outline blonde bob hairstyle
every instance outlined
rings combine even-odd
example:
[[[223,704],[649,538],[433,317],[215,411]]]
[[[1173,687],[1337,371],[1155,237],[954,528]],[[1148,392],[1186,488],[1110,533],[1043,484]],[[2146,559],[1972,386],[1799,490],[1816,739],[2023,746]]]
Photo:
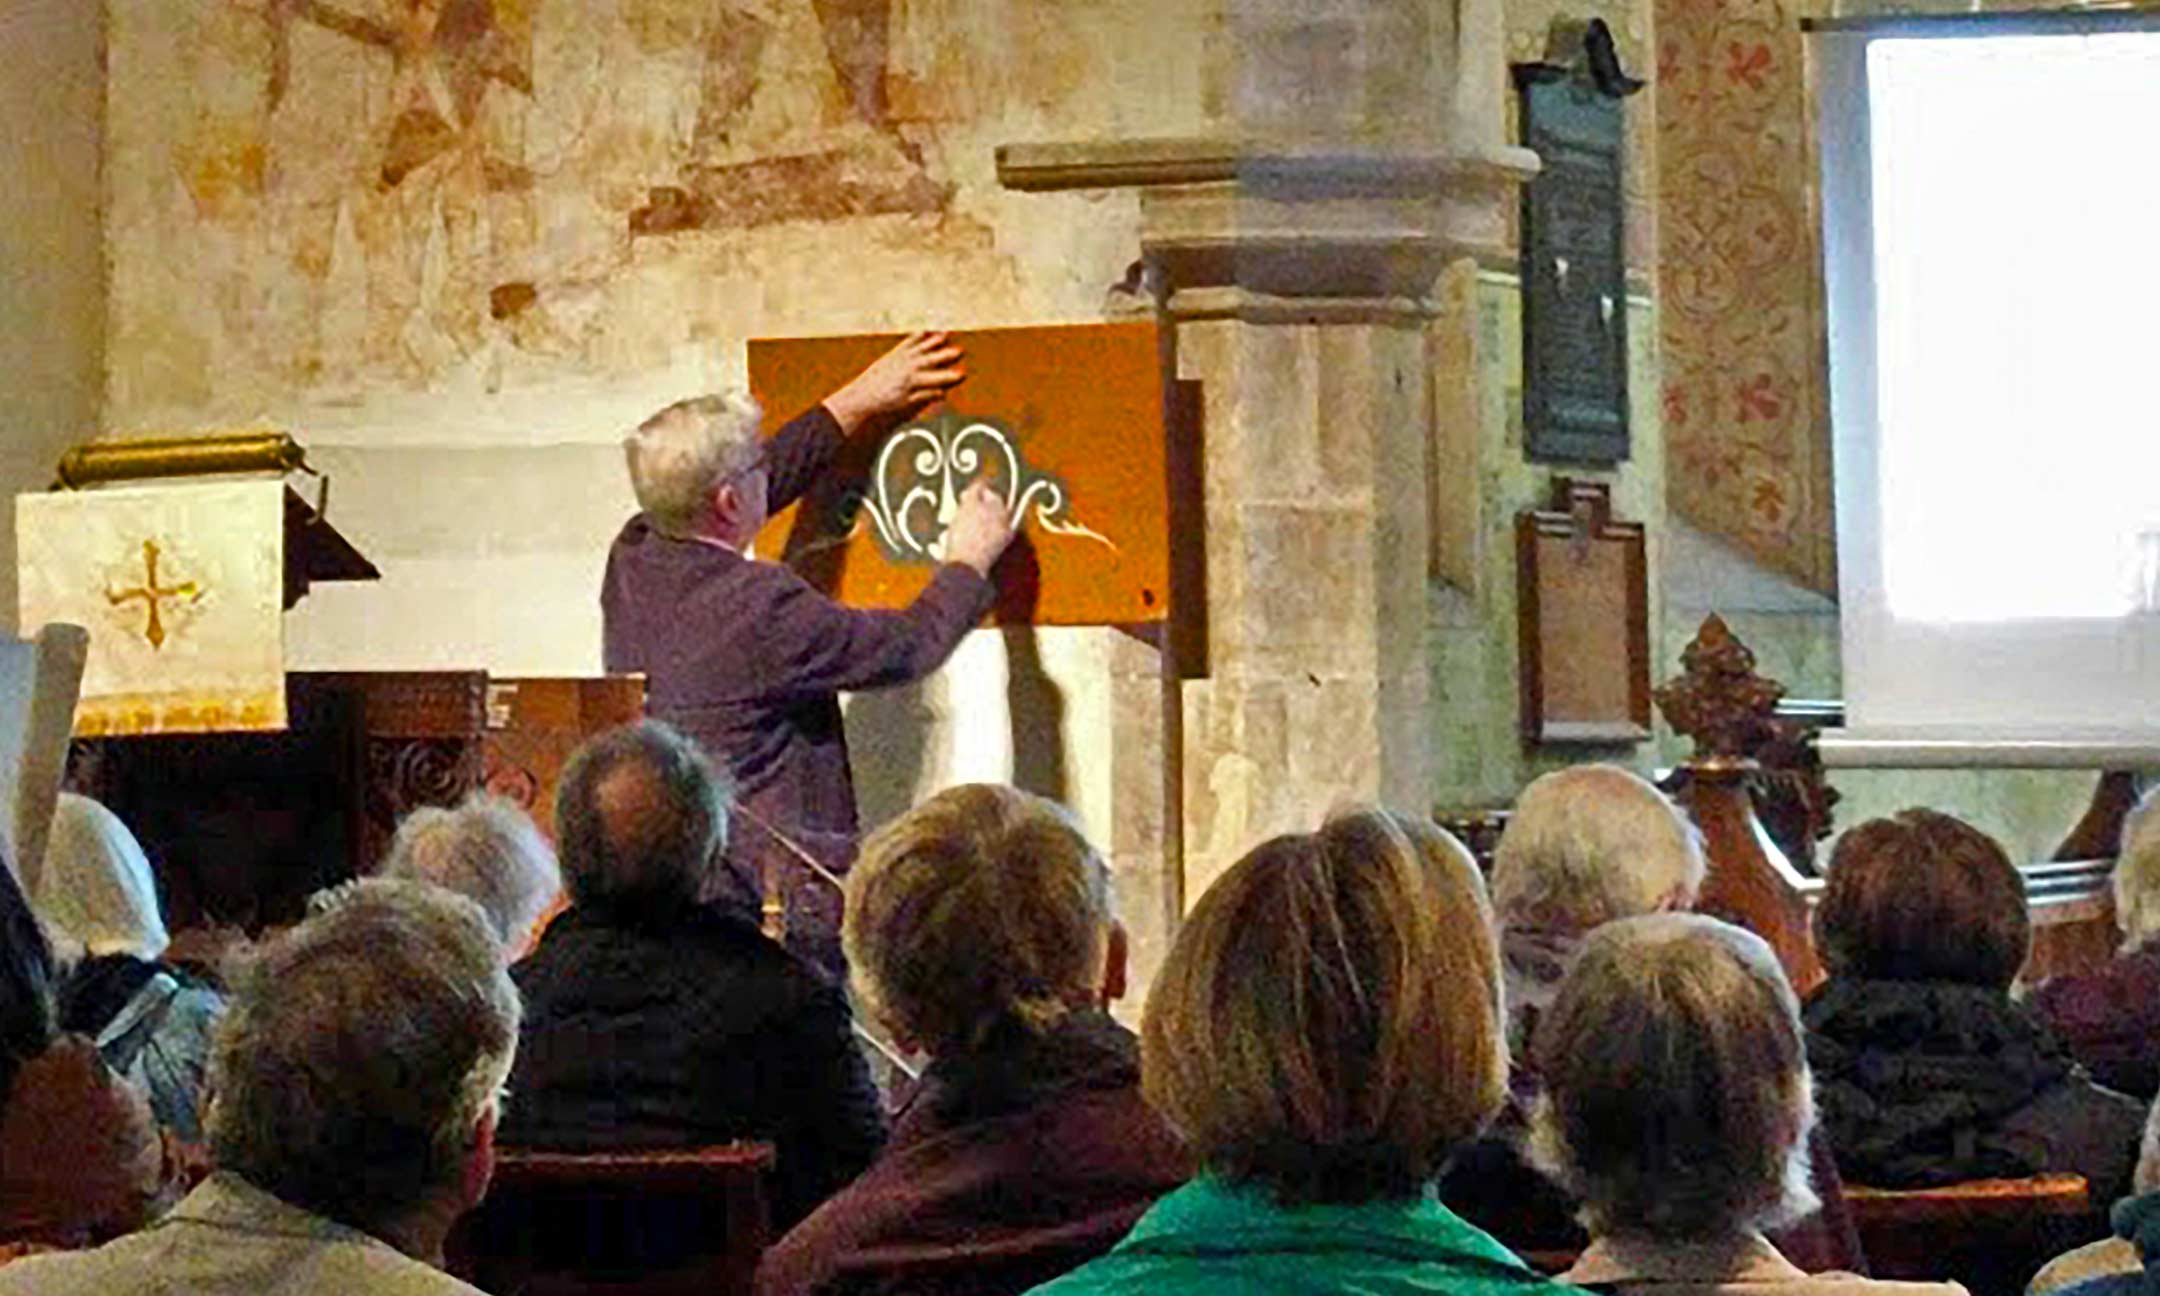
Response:
[[[679,401],[652,415],[623,441],[634,496],[652,526],[662,534],[680,539],[694,534],[708,507],[711,493],[732,475],[754,463],[763,411],[751,397],[738,390]]]
[[[1143,1088],[1147,1098],[1210,1172],[1267,1190],[1284,1203],[1350,1203],[1415,1195],[1433,1178],[1451,1149],[1478,1134],[1504,1099],[1508,1058],[1501,1030],[1498,961],[1489,905],[1477,867],[1460,843],[1428,822],[1372,808],[1331,818],[1317,833],[1280,836],[1253,850],[1210,887],[1183,925],[1149,996],[1142,1037]]]
[[[994,1030],[1011,1024],[1039,1034],[1097,996],[1103,975],[1112,919],[1107,868],[1063,807],[1007,786],[977,784],[948,788],[870,836],[847,880],[842,939],[856,985],[874,1015],[892,1030],[935,1055],[978,1048]]]
[[[1552,772],[1533,781],[1518,799],[1494,855],[1492,878],[1494,898],[1504,924],[1511,928],[1583,933],[1609,921],[1692,904],[1706,870],[1699,832],[1663,792],[1631,771],[1610,764],[1590,764]]]
[[[1813,1122],[1810,1081],[1796,997],[1767,943],[1738,927],[1698,914],[1658,914],[1609,923],[1593,933],[1541,1023],[1532,1049],[1543,1089],[1531,1114],[1530,1158],[1577,1198],[1591,1233],[1686,1241],[1729,1236],[1735,1229],[1772,1227],[1803,1215],[1817,1203],[1808,1183],[1806,1138]]]

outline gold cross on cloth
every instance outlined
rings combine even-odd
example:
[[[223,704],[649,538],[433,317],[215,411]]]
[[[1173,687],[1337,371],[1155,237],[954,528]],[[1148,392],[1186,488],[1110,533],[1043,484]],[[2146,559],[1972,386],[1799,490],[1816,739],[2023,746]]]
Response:
[[[192,603],[201,599],[203,591],[195,581],[184,581],[174,587],[160,587],[158,569],[161,550],[154,540],[145,540],[142,545],[146,577],[143,586],[116,591],[108,588],[105,598],[115,608],[134,601],[141,601],[147,608],[147,620],[143,634],[154,650],[161,650],[167,636],[163,620],[164,600],[178,598]]]

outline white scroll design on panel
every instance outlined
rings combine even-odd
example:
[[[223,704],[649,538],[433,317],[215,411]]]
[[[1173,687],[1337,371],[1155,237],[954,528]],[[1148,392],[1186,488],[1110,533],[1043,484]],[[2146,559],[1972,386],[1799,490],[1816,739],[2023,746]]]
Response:
[[[884,555],[896,563],[935,564],[944,561],[946,532],[957,513],[961,495],[972,482],[987,475],[1004,495],[1016,530],[1030,524],[1049,534],[1093,541],[1117,553],[1117,544],[1077,520],[1070,491],[1057,476],[1028,467],[1013,432],[992,420],[947,414],[928,422],[908,425],[894,432],[881,447],[866,485],[841,497],[838,513],[845,539],[860,530],[866,518]]]

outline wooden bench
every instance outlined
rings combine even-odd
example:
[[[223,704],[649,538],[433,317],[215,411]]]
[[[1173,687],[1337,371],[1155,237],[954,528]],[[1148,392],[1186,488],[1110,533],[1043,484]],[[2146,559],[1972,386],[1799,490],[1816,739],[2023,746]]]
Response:
[[[716,1296],[750,1292],[755,1269],[769,1238],[764,1180],[775,1159],[771,1144],[747,1143],[704,1148],[576,1153],[506,1149],[500,1154],[488,1198],[458,1224],[445,1250],[450,1271],[496,1296]]]
[[[2047,1261],[2082,1240],[2079,1229],[2089,1225],[2093,1207],[2085,1178],[2074,1174],[2045,1174],[2027,1179],[1974,1181],[1917,1189],[1884,1189],[1847,1184],[1845,1194],[1875,1278],[1961,1281],[1976,1295],[2022,1293],[2031,1276]]]

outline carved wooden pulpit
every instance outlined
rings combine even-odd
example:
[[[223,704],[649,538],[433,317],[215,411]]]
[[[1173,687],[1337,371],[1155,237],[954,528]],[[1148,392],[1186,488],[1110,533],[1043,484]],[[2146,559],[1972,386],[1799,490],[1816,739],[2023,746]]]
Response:
[[[562,753],[584,735],[585,695],[595,696],[594,719],[637,713],[643,694],[638,681],[539,681],[526,698],[498,687],[492,712],[486,671],[286,672],[282,617],[317,581],[378,579],[380,573],[325,517],[286,480],[308,470],[300,446],[281,434],[252,434],[176,441],[93,443],[63,458],[55,492],[18,498],[22,624],[74,623],[89,630],[89,651],[66,777],[71,788],[104,802],[134,830],[157,868],[168,925],[176,930],[211,921],[254,929],[298,918],[311,892],[375,867],[399,819],[418,805],[451,804],[489,780],[545,819]]]

